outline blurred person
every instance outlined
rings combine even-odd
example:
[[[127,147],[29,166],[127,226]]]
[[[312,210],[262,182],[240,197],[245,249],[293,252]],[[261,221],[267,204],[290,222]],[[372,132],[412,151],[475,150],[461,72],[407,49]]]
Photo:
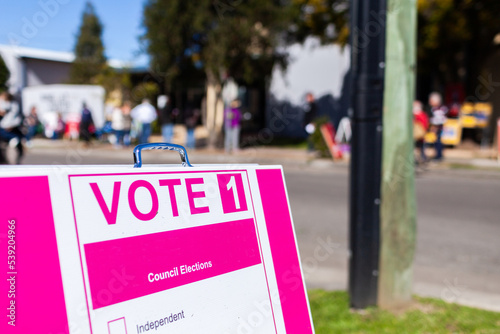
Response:
[[[112,111],[111,114],[111,126],[113,133],[115,137],[114,146],[117,148],[122,146],[123,144],[123,140],[124,134],[123,130],[124,126],[123,121],[123,114],[121,108],[121,106],[114,106]]]
[[[90,143],[91,136],[90,129],[91,125],[93,125],[93,120],[91,111],[88,108],[86,103],[84,102],[82,105],[81,117],[80,124],[80,138],[84,140],[85,145],[89,145]]]
[[[14,96],[6,92],[2,92],[0,99],[0,140],[8,143],[8,146],[17,150],[16,164],[19,164],[24,154],[22,142],[23,137],[22,128],[23,118],[20,109],[19,104],[15,101]],[[6,160],[5,159],[2,154],[2,160]]]
[[[436,92],[432,92],[429,96],[429,105],[431,109],[431,117],[430,121],[431,125],[431,131],[435,133],[436,137],[436,140],[434,145],[436,153],[433,159],[440,162],[443,158],[443,145],[441,140],[442,136],[443,128],[447,118],[448,108],[442,104],[442,97],[440,93]]]
[[[312,134],[315,132],[316,126],[314,122],[317,117],[317,106],[314,95],[310,92],[306,94],[306,104],[304,112],[305,112],[304,116],[303,125],[305,130],[308,135],[308,150],[313,152],[314,148],[314,144],[312,140]]]
[[[131,111],[132,110],[130,101],[126,101],[122,104],[121,109],[124,121],[124,130],[123,128],[124,133],[123,142],[125,146],[129,146],[131,142],[130,138],[130,134],[132,126],[132,122]]]
[[[447,117],[450,118],[459,118],[461,105],[456,102],[453,102],[449,107],[449,112],[448,110]]]
[[[57,113],[57,120],[56,127],[55,127],[52,139],[54,140],[63,138],[65,131],[66,125],[64,121],[61,113]]]
[[[115,146],[119,147],[127,144],[125,144],[128,139],[125,139],[125,136],[129,133],[131,125],[130,106],[128,102],[124,102],[120,107],[115,107],[112,113],[111,118],[111,125],[116,138]]]
[[[172,143],[174,125],[176,117],[176,114],[173,109],[171,100],[168,96],[164,95],[158,98],[159,115],[159,120],[160,122],[162,135],[164,142],[168,143]]]
[[[54,132],[57,126],[57,113],[56,113],[52,111],[47,111],[41,115],[40,120],[42,122],[43,128],[43,132],[46,138],[52,138],[54,134]]]
[[[156,109],[151,105],[148,98],[143,99],[141,104],[137,105],[136,107],[132,109],[131,114],[132,119],[140,124],[140,133],[138,134],[139,144],[148,143],[151,132],[151,124],[157,117]]]
[[[228,108],[227,107],[224,114],[225,124],[225,149],[226,153],[237,152],[239,149],[239,140],[241,125],[240,126],[242,115],[240,109],[239,109],[241,104],[239,100],[235,98],[230,104]]]
[[[108,122],[112,123],[113,114],[116,108],[116,105],[120,104],[118,102],[116,103],[106,103],[104,107],[104,115],[105,123]]]
[[[24,118],[24,125],[27,131],[26,134],[26,142],[28,146],[32,146],[31,141],[32,139],[37,133],[40,123],[36,106],[32,106],[30,110],[30,114]]]
[[[186,147],[190,149],[195,149],[195,129],[200,116],[200,110],[196,108],[189,104],[187,105],[184,115],[184,119],[187,133],[186,140]]]
[[[420,150],[420,158],[422,162],[425,162],[427,159],[425,152],[425,135],[429,127],[429,118],[423,109],[422,102],[417,100],[413,102],[413,135],[415,143],[416,148]]]
[[[67,138],[71,140],[78,140],[79,136],[79,130],[80,118],[81,118],[79,113],[67,113],[69,114],[65,114],[65,130],[64,137]]]
[[[42,116],[41,120],[44,128],[44,133],[45,137],[50,139],[55,140],[62,138],[66,129],[66,125],[64,121],[60,112],[48,111],[50,112],[45,112]],[[78,122],[80,122],[80,116],[78,116]]]
[[[136,140],[138,141],[141,133],[142,125],[138,120],[132,118],[131,127],[129,134],[130,143],[131,142]]]

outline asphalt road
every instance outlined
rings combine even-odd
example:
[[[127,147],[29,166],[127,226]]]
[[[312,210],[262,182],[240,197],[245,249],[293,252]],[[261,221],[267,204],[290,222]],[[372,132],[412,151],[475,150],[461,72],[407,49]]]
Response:
[[[500,174],[483,174],[476,171],[431,171],[419,176],[416,181],[417,201],[417,245],[414,270],[414,292],[420,295],[431,296],[453,302],[500,311]],[[303,266],[309,288],[345,289],[347,285],[348,243],[348,174],[346,169],[329,171],[285,169],[287,185],[301,253]],[[332,255],[326,259],[314,254],[325,254],[314,250],[326,244],[331,245]]]
[[[500,311],[500,173],[473,171],[433,170],[420,174],[417,178],[418,232],[414,271],[414,292],[420,295],[437,297],[448,301]],[[285,165],[285,174],[307,288],[346,289],[348,273],[347,268],[349,254],[348,247],[348,170],[346,166],[327,168],[314,168],[292,163]],[[28,152],[24,164],[76,164],[131,163],[132,157],[130,152],[107,150],[41,149]],[[217,162],[216,157],[199,155],[198,161],[205,159],[209,162]],[[151,162],[159,162],[151,155]],[[172,162],[179,159],[174,156]]]

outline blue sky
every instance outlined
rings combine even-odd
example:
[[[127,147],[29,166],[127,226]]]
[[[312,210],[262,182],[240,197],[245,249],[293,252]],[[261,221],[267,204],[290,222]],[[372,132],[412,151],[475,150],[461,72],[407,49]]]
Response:
[[[73,51],[83,10],[85,6],[86,0],[0,0],[0,44],[9,44],[13,41],[21,46],[59,51]],[[142,33],[141,23],[144,0],[94,0],[92,2],[99,17],[104,27],[103,39],[107,58],[132,61],[137,65],[147,65],[147,56],[138,54],[140,47],[138,38]]]

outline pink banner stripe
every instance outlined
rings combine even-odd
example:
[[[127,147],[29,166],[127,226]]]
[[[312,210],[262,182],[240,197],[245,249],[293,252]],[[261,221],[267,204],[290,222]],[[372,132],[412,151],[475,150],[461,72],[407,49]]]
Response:
[[[183,229],[113,240],[94,243],[84,245],[85,256],[87,265],[93,309],[100,308],[213,277],[259,264],[261,260],[253,218],[242,220]]]
[[[0,333],[68,333],[68,323],[61,274],[48,180],[46,176],[22,177],[0,178],[0,248],[2,253],[1,260],[3,272],[0,282],[2,318],[1,316]],[[9,221],[15,221],[15,238],[9,238]],[[15,246],[10,248],[13,252],[8,255],[8,245]],[[15,320],[15,326],[9,325],[8,321]],[[15,311],[11,306],[11,301],[15,301]],[[7,314],[15,317],[6,317]]]
[[[312,324],[310,318],[308,306],[302,278],[291,218],[281,170],[277,169],[256,170],[264,213],[274,266],[281,302],[285,324],[287,334],[298,334],[313,333]]]

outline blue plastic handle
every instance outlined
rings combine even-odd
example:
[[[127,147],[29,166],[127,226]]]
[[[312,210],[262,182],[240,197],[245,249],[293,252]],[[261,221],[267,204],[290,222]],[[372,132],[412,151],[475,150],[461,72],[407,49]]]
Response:
[[[176,151],[180,154],[182,166],[187,167],[194,167],[190,163],[188,158],[186,149],[181,145],[166,143],[148,143],[144,144],[140,144],[135,147],[133,151],[134,161],[134,168],[138,168],[142,167],[142,163],[141,150],[167,150]]]

